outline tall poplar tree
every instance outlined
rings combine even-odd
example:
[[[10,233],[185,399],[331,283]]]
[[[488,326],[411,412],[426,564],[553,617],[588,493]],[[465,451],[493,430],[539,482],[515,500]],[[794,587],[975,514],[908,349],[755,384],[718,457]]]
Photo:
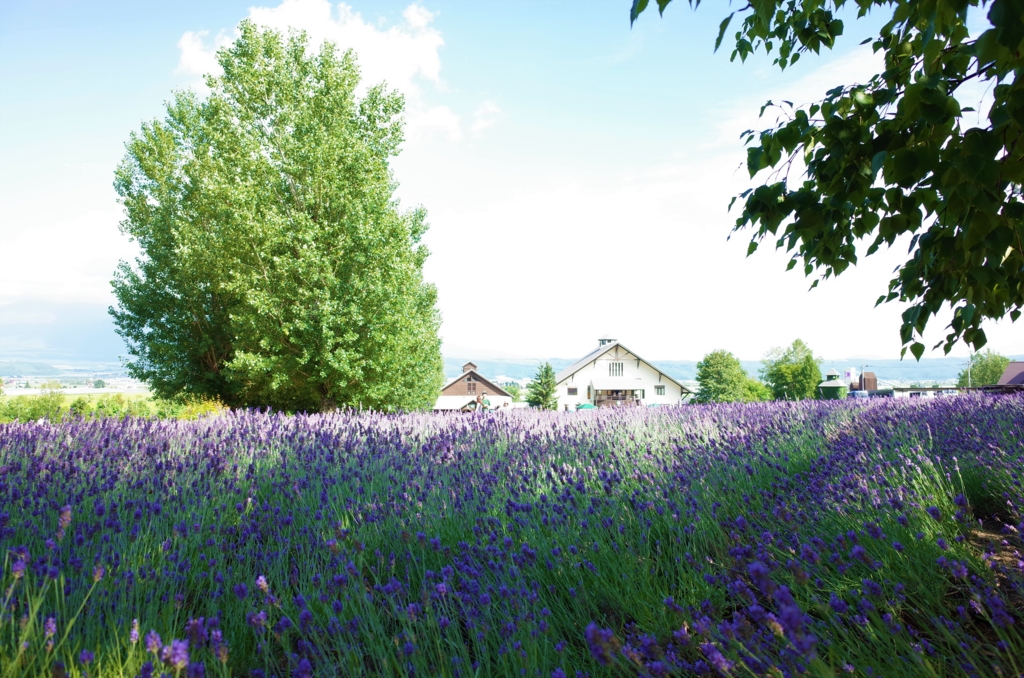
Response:
[[[434,287],[423,282],[422,267],[428,253],[420,241],[427,227],[424,210],[400,211],[389,163],[403,139],[403,96],[376,85],[357,97],[360,77],[353,52],[339,53],[329,41],[313,52],[304,33],[282,34],[243,22],[237,42],[217,53],[223,75],[207,77],[208,97],[177,91],[163,119],[146,123],[130,139],[114,184],[127,215],[121,226],[143,249],[134,266],[122,261],[112,282],[118,303],[110,311],[131,355],[127,365],[131,375],[149,382],[157,395],[217,397],[232,405],[315,411],[343,406],[400,409],[425,407],[434,401],[443,378]]]

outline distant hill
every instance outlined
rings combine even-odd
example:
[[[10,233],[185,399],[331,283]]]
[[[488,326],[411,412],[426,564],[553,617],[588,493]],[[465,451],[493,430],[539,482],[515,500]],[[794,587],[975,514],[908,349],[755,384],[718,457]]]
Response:
[[[53,376],[61,373],[61,370],[51,365],[37,362],[9,361],[0,361],[0,377],[23,376]]]
[[[468,362],[472,362],[477,365],[477,371],[486,377],[507,376],[514,379],[533,378],[543,360],[506,360],[502,359],[484,360],[468,358],[446,357],[444,359],[445,378],[451,379],[462,373],[462,366]],[[573,359],[549,359],[556,373],[574,363]]]
[[[866,371],[874,372],[880,380],[896,382],[915,382],[928,383],[955,380],[966,363],[966,358],[925,358],[919,362],[909,358],[904,360],[892,359],[883,360],[854,358],[824,360],[821,365],[823,373],[833,368],[842,373],[851,366],[859,370],[861,365],[867,364]],[[501,359],[479,360],[445,355],[445,374],[447,378],[453,378],[462,372],[461,366],[470,360],[476,364],[479,372],[485,376],[494,377],[502,375],[517,379],[533,377],[543,360],[505,360]],[[682,382],[696,379],[696,366],[698,361],[652,360],[651,362],[670,376]],[[750,375],[756,377],[761,367],[761,361],[742,360],[741,364]],[[576,360],[570,359],[553,358],[548,360],[557,372],[573,364]],[[1009,356],[1015,360],[1024,360],[1024,355]]]

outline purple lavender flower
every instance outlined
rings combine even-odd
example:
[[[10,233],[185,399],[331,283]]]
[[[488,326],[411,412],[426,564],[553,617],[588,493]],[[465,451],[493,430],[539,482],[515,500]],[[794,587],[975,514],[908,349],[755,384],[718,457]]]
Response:
[[[930,506],[926,508],[927,514],[935,520],[940,522],[941,518],[941,512],[936,506]]]
[[[618,642],[612,630],[599,628],[596,623],[592,622],[585,628],[585,638],[592,656],[603,666],[607,666],[613,661],[614,653],[618,648]]]
[[[154,654],[158,653],[163,645],[160,637],[155,630],[151,630],[145,637],[145,646],[147,651]]]
[[[94,661],[95,657],[94,653],[91,650],[83,649],[79,655],[79,660],[82,664],[87,666]]]
[[[181,640],[173,639],[169,648],[165,661],[176,669],[180,670],[186,667],[189,662],[189,644],[187,640]]]
[[[710,643],[703,643],[700,647],[701,651],[707,659],[711,666],[723,673],[729,673],[733,668],[735,664],[724,657],[717,647]]]
[[[880,596],[883,594],[883,590],[879,584],[869,579],[863,579],[862,583],[865,593],[872,596]]]
[[[236,597],[240,600],[245,599],[248,595],[248,591],[247,586],[243,583],[238,583],[232,587],[232,591]]]

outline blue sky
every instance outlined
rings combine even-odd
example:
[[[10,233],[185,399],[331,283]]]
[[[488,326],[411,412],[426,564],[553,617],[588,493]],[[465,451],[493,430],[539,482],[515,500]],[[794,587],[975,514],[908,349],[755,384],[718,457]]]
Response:
[[[571,357],[588,351],[597,336],[610,332],[652,358],[695,359],[719,347],[750,359],[800,336],[824,357],[899,356],[899,306],[872,307],[906,250],[883,253],[808,294],[809,279],[785,270],[785,256],[764,249],[748,260],[743,235],[726,241],[733,218],[725,209],[731,196],[747,187],[739,132],[768,125],[756,115],[765,99],[811,102],[832,86],[869,76],[878,62],[859,42],[877,29],[878,17],[847,22],[847,36],[834,53],[808,57],[782,74],[763,57],[730,64],[728,50],[713,53],[713,40],[725,8],[707,4],[695,12],[679,1],[660,18],[650,10],[630,29],[627,2],[355,2],[339,5],[320,0],[271,1],[261,5],[226,1],[141,3],[7,2],[0,5],[0,330],[0,355],[55,356],[69,346],[94,347],[94,359],[121,351],[103,310],[112,302],[108,282],[118,259],[134,257],[134,248],[117,232],[120,211],[110,182],[127,137],[145,119],[160,116],[173,88],[201,87],[199,73],[211,67],[214,48],[231,40],[236,23],[249,16],[272,27],[296,26],[356,49],[368,82],[385,79],[408,97],[408,140],[394,166],[403,205],[425,205],[430,215],[428,279],[438,285],[445,343],[495,355]],[[1006,353],[1024,353],[1021,326],[1004,322],[989,328],[991,347]]]

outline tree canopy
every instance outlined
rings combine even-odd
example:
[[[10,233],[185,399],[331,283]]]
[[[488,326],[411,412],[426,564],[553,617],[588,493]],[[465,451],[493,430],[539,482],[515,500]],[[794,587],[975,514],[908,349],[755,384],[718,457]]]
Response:
[[[126,212],[121,230],[139,243],[143,255],[132,265],[122,261],[113,281],[118,306],[110,311],[130,351],[129,373],[148,382],[159,397],[215,397],[230,405],[267,406],[287,410],[326,410],[341,406],[389,409],[426,407],[434,401],[443,378],[435,289],[421,278],[427,251],[419,241],[427,228],[423,209],[400,212],[389,162],[403,140],[402,95],[374,85],[358,98],[359,72],[352,51],[340,55],[329,41],[313,52],[304,33],[284,35],[243,22],[238,40],[217,54],[224,75],[206,77],[210,93],[204,100],[189,92],[176,92],[163,120],[149,122],[131,136],[114,184]]]
[[[522,402],[522,391],[518,383],[510,383],[505,386],[501,387],[512,397],[512,402]]]
[[[810,348],[801,339],[796,339],[791,346],[784,348],[775,348],[768,352],[762,362],[761,376],[776,400],[796,400],[811,399],[818,396],[817,387],[823,380],[819,365],[820,359],[815,358]]]
[[[526,401],[531,407],[550,410],[556,410],[558,406],[556,387],[556,376],[553,368],[548,361],[540,366],[533,380],[528,386],[527,390]]]
[[[748,255],[767,239],[791,254],[789,269],[801,263],[805,274],[825,278],[840,274],[858,261],[857,245],[867,244],[867,256],[903,237],[909,238],[909,257],[897,271],[878,303],[896,300],[907,303],[900,330],[903,346],[919,359],[926,348],[920,340],[930,318],[948,306],[954,314],[942,345],[946,353],[961,339],[979,350],[986,342],[982,321],[1007,316],[1016,321],[1024,304],[1024,201],[1020,192],[1024,174],[1024,84],[1018,76],[1024,66],[1024,11],[1017,0],[856,0],[856,17],[879,11],[890,17],[870,45],[884,56],[884,70],[863,83],[848,83],[827,91],[820,102],[800,107],[782,103],[783,121],[769,130],[747,133],[747,165],[751,177],[770,169],[766,183],[741,194],[743,208],[733,230],[753,229]],[[734,18],[739,21],[731,57],[743,59],[760,50],[775,54],[774,64],[784,69],[807,53],[833,48],[845,28],[837,13],[848,6],[846,0],[753,0],[730,13],[721,23],[715,49],[722,43]],[[965,85],[973,80],[992,95],[984,119],[970,107]],[[972,37],[967,27],[968,13],[987,10],[988,27]],[[631,22],[648,6],[648,0],[633,0]],[[790,180],[791,168],[805,168],[801,179]],[[656,0],[662,12],[672,0]]]
[[[727,402],[747,402],[771,399],[771,394],[764,384],[750,378],[742,367],[740,361],[730,352],[723,350],[716,350],[704,356],[697,366],[696,378],[699,384],[699,389],[692,401],[696,403]]]
[[[997,383],[1010,362],[1009,358],[987,349],[986,351],[974,354],[970,358],[970,371],[966,367],[958,376],[957,386],[960,387],[992,385]]]

